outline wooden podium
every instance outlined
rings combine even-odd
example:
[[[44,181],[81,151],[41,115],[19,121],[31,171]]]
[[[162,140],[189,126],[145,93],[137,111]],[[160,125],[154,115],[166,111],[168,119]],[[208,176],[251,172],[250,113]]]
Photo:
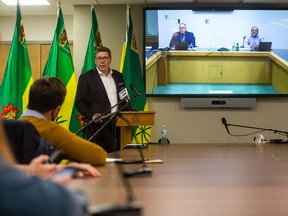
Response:
[[[151,125],[154,125],[155,119],[155,112],[145,111],[122,111],[121,113],[123,117],[124,118],[118,117],[117,118],[117,123],[116,125],[121,127],[120,130],[120,134],[121,138],[120,143],[120,149],[122,150],[125,146],[127,144],[131,143],[131,134],[132,130],[131,126]],[[126,119],[127,121],[123,120]]]

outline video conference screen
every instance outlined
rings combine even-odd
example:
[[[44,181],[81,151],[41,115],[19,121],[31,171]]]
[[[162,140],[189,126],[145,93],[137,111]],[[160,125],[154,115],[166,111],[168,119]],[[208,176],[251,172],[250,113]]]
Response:
[[[246,96],[250,97],[265,96],[288,96],[288,78],[285,70],[288,59],[288,9],[241,9],[226,8],[206,9],[200,8],[192,9],[182,8],[178,9],[162,8],[144,8],[145,24],[145,35],[144,39],[145,49],[145,83],[147,96],[220,96]],[[244,41],[251,36],[251,28],[254,26],[259,29],[259,36],[262,42],[271,42],[271,52],[277,55],[284,65],[278,66],[270,61],[268,56],[261,58],[261,54],[250,58],[249,53],[253,56],[253,51],[244,47]],[[180,31],[180,24],[186,26],[186,31],[193,33],[195,39],[194,46],[183,50],[177,50],[169,45],[174,34]],[[238,60],[243,62],[237,65],[237,58],[205,58],[206,55],[210,57],[213,52],[222,52],[224,57],[227,52],[235,52],[232,44],[240,46],[239,55],[244,55]],[[287,79],[287,82],[282,81]]]

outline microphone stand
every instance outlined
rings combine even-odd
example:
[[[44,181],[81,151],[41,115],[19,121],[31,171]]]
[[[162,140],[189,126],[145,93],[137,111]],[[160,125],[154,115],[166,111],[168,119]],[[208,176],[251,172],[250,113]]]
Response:
[[[105,126],[112,121],[115,117],[116,116],[125,108],[128,107],[132,100],[134,100],[138,95],[139,94],[134,94],[132,98],[127,101],[126,104],[115,112],[114,113],[110,113],[112,114],[109,120],[104,123],[92,136],[87,140],[90,141],[105,127]],[[124,101],[120,101],[117,105],[123,102]],[[93,121],[95,121],[94,119]]]
[[[244,36],[243,39],[241,48],[245,48],[244,44],[245,42],[246,36]]]
[[[119,105],[124,101],[120,100],[119,102],[107,110],[102,114],[96,118],[91,120],[82,127],[75,132],[74,134],[76,135],[85,129],[94,122],[100,119],[101,119],[111,116],[111,113],[106,116],[107,113],[109,112],[115,107]]]
[[[121,177],[127,196],[127,200],[125,204],[123,205],[113,205],[109,204],[97,206],[90,206],[88,210],[89,215],[94,216],[138,216],[142,215],[142,207],[137,203],[133,193],[132,187],[129,180],[126,177],[124,173],[123,168],[120,164],[116,164],[117,168],[118,171]]]
[[[288,133],[287,131],[275,130],[277,129],[264,128],[249,126],[241,125],[233,124],[229,124],[227,123],[225,118],[222,118],[222,122],[224,125],[228,133],[228,134],[233,135],[229,132],[228,127],[229,126],[231,126],[245,128],[254,129],[264,131],[271,131],[275,133],[273,134],[279,133],[277,134],[286,135],[284,136],[288,137]],[[288,141],[283,141],[285,142],[280,142],[283,143],[288,143]]]
[[[131,171],[123,172],[123,174],[125,177],[142,176],[151,176],[152,174],[152,170],[150,167],[149,168],[145,162],[147,160],[144,156],[142,150],[142,149],[139,145],[137,148],[139,151],[139,155],[140,153],[141,160],[128,160],[116,161],[116,163],[121,164],[127,164],[138,163],[142,163],[142,167],[134,171]],[[129,120],[127,120],[123,115],[122,117],[121,113],[119,117],[123,119],[131,128],[132,129],[133,127]],[[135,138],[137,143],[139,143],[138,140],[137,135]]]

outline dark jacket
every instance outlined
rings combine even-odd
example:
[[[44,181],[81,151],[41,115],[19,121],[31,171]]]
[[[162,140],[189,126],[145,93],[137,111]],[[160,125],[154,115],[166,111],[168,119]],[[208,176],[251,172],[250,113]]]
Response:
[[[182,42],[187,42],[190,47],[191,45],[191,43],[194,48],[196,45],[196,40],[193,33],[191,32],[186,31],[185,34],[185,41]],[[170,47],[174,47],[175,46],[175,42],[181,42],[181,37],[182,37],[180,32],[175,32],[177,33],[174,33],[172,37],[169,45]]]

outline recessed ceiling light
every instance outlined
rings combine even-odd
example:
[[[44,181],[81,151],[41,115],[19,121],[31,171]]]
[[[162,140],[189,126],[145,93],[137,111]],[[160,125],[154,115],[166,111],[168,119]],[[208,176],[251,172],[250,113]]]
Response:
[[[19,0],[19,4],[22,5],[50,5],[48,1],[46,0]],[[7,5],[17,5],[17,1],[15,0],[0,0]]]

